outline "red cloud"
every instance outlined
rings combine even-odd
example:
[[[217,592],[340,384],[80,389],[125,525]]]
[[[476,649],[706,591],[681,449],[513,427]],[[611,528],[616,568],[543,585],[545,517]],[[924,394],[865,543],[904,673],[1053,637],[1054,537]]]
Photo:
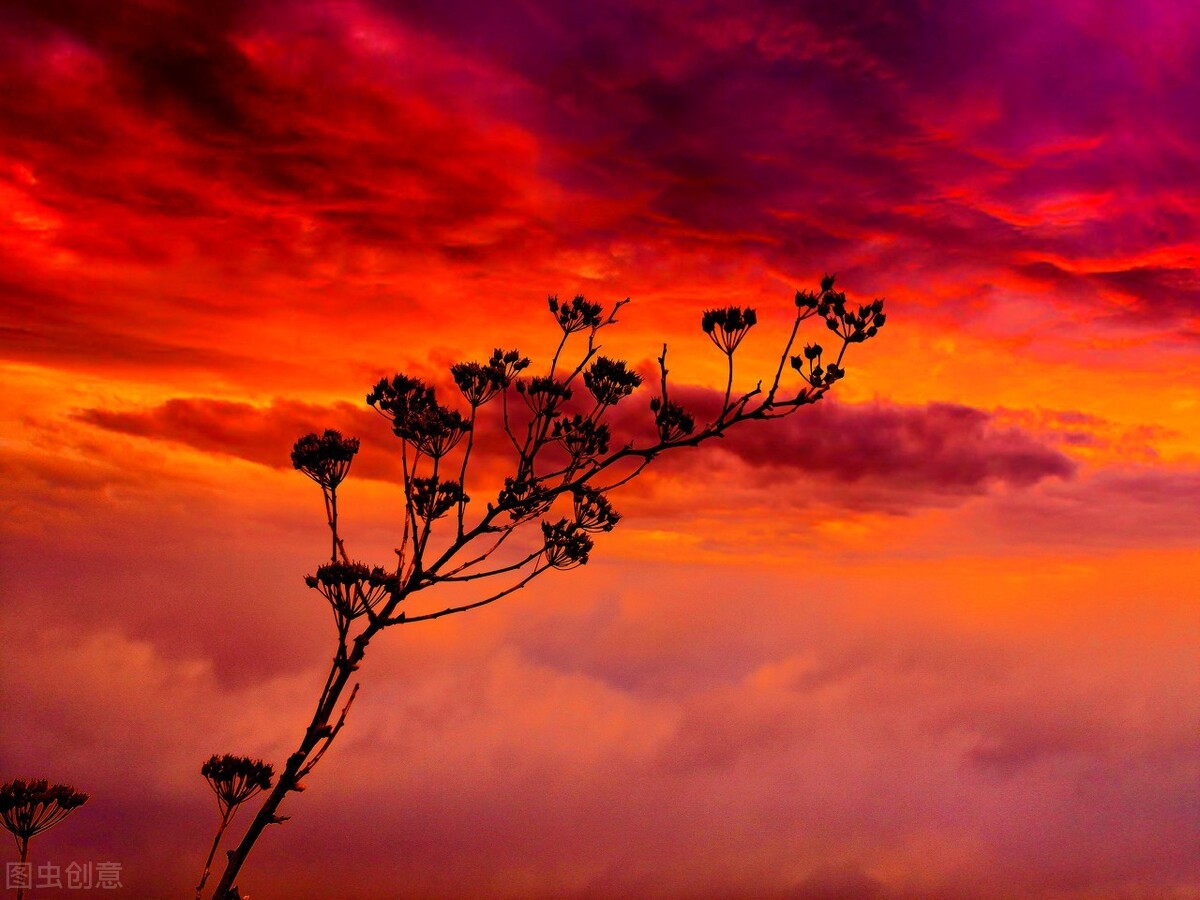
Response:
[[[346,402],[324,407],[294,401],[278,400],[265,409],[245,403],[203,398],[175,398],[149,410],[117,412],[100,409],[82,410],[75,414],[77,419],[111,431],[153,439],[181,443],[206,452],[233,456],[273,468],[291,469],[290,452],[295,441],[305,433],[333,428],[351,436],[373,436],[356,462],[355,474],[387,479],[400,478],[399,457],[378,450],[394,442],[385,421],[366,405],[355,407]]]
[[[991,414],[973,408],[935,403],[923,407],[876,403],[857,406],[824,401],[782,422],[754,423],[733,431],[719,446],[754,469],[836,482],[853,490],[829,492],[836,504],[901,512],[914,506],[952,502],[956,498],[983,493],[993,484],[1027,487],[1049,477],[1070,478],[1076,466],[1054,447],[1017,428],[998,425]],[[277,468],[288,468],[291,444],[302,434],[330,427],[367,439],[355,473],[369,477],[398,479],[397,445],[384,420],[371,410],[341,403],[328,408],[279,399],[269,407],[201,398],[177,398],[149,410],[118,412],[94,409],[77,412],[78,419],[112,431],[187,444],[203,451],[227,454]],[[480,423],[481,441],[478,463],[494,474],[504,465],[496,460],[507,449],[496,422],[485,419]],[[718,393],[700,389],[680,389],[674,395],[699,417],[715,415],[721,401]],[[619,433],[644,434],[651,416],[634,401],[626,401],[614,423]],[[708,457],[702,452],[681,463],[691,470],[705,468]]]

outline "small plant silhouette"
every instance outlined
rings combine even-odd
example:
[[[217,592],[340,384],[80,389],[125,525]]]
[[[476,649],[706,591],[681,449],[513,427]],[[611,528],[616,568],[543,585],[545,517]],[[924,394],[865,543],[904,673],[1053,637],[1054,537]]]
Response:
[[[196,890],[196,899],[200,900],[204,886],[210,874],[212,862],[224,833],[240,805],[247,801],[258,793],[271,787],[274,771],[272,766],[259,760],[226,754],[213,756],[201,766],[201,774],[208,782],[217,798],[221,819]],[[234,887],[231,892],[236,896],[238,891]]]
[[[845,373],[842,362],[849,346],[874,337],[885,322],[882,299],[854,309],[826,274],[818,291],[796,291],[794,321],[771,382],[735,396],[735,353],[759,321],[755,309],[732,307],[704,311],[700,326],[727,359],[727,377],[720,409],[706,424],[669,395],[666,344],[658,358],[658,393],[648,403],[655,438],[640,445],[629,436],[615,434],[605,414],[632,395],[644,380],[624,362],[601,355],[597,338],[629,300],[618,301],[606,315],[601,305],[576,295],[569,303],[550,296],[547,307],[562,332],[547,372],[523,378],[531,361],[516,350],[495,350],[487,361],[456,363],[449,372],[467,409],[443,406],[432,386],[402,373],[379,381],[367,395],[367,403],[388,420],[401,445],[402,486],[405,499],[395,566],[370,566],[347,555],[338,523],[338,489],[347,477],[360,442],[332,430],[299,438],[292,452],[293,466],[320,486],[330,533],[330,557],[304,580],[332,609],[336,635],[332,664],[301,742],[271,787],[271,766],[239,757],[212,757],[203,769],[221,804],[222,820],[196,894],[199,898],[221,837],[237,807],[261,790],[267,794],[239,844],[232,850],[212,900],[239,897],[233,883],[266,827],[287,820],[277,812],[287,794],[304,790],[302,782],[341,731],[360,685],[349,686],[373,638],[389,627],[430,621],[480,608],[513,594],[547,571],[572,569],[589,562],[596,535],[611,531],[620,520],[607,493],[633,480],[665,452],[699,445],[747,421],[784,418],[820,400]],[[466,490],[477,425],[494,420],[514,452],[510,467],[471,521],[466,514],[473,501]],[[479,598],[440,609],[414,610],[409,600],[432,589],[480,584]],[[801,323],[818,317],[840,341],[834,362],[823,362],[825,351],[815,343],[792,355]],[[559,367],[568,341],[575,334],[586,343],[574,367]],[[803,383],[786,391],[780,382],[789,361]],[[497,415],[482,419],[481,409],[492,402],[501,405]],[[545,519],[561,498],[567,515]],[[527,535],[525,547],[508,539],[519,532]],[[502,588],[489,583],[510,576]]]
[[[30,839],[60,822],[89,799],[87,794],[65,784],[52,784],[46,780],[27,781],[16,779],[0,786],[0,820],[16,841],[22,872],[27,864]],[[17,887],[17,900],[23,900],[26,883],[22,874]]]

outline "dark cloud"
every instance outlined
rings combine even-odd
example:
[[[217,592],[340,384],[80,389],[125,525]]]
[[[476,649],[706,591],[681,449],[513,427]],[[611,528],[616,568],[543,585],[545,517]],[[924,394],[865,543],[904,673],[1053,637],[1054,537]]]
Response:
[[[728,454],[758,472],[760,486],[780,485],[783,481],[814,492],[816,498],[848,508],[903,513],[923,506],[952,504],[998,487],[1027,488],[1047,478],[1071,479],[1077,466],[1049,440],[999,419],[995,414],[962,405],[933,403],[919,407],[885,403],[847,404],[825,399],[780,422],[750,423],[735,430],[707,451]],[[688,388],[675,390],[671,395],[702,422],[714,419],[720,409],[721,395],[714,391]],[[701,453],[670,463],[698,478],[713,463]]]
[[[1193,268],[1143,266],[1128,269],[1095,273],[1092,277],[1137,301],[1137,313],[1149,317],[1200,319],[1200,274]]]
[[[1025,489],[1047,478],[1071,478],[1076,465],[1053,446],[1016,427],[998,424],[990,413],[964,406],[932,404],[923,407],[876,404],[851,405],[824,401],[783,422],[750,423],[733,430],[717,447],[763,474],[764,482],[783,477],[826,484],[821,493],[837,505],[902,512],[916,507],[952,503],[1000,485]],[[368,477],[397,478],[398,460],[386,422],[372,410],[343,403],[328,408],[279,399],[268,407],[202,398],[175,398],[154,409],[118,412],[96,409],[77,412],[79,420],[113,431],[186,444],[205,451],[231,455],[276,468],[287,467],[291,444],[303,433],[331,428],[366,438],[355,472]],[[477,465],[494,474],[503,468],[508,449],[493,416],[481,418]],[[681,389],[674,395],[698,416],[712,418],[719,408],[720,394],[700,389]],[[645,435],[650,415],[626,404],[612,423],[618,434]],[[680,464],[694,475],[711,464],[711,458],[699,453]]]
[[[369,437],[355,462],[354,473],[368,477],[400,478],[399,453],[389,454],[381,449],[395,442],[384,419],[364,404],[360,408],[347,403],[321,406],[277,399],[270,407],[262,408],[245,403],[202,398],[176,398],[149,410],[118,412],[96,409],[82,410],[76,413],[77,420],[115,432],[184,444],[206,452],[233,456],[277,469],[291,469],[290,452],[295,441],[304,434],[332,428],[350,436]]]
[[[1065,294],[1109,306],[1115,317],[1125,320],[1132,319],[1145,323],[1157,322],[1184,325],[1200,319],[1200,277],[1194,267],[1136,266],[1124,269],[1106,270],[1071,271],[1046,260],[1017,266],[1017,271],[1036,282],[1048,285]]]
[[[823,402],[767,432],[765,428],[730,436],[723,447],[754,466],[795,469],[847,483],[878,480],[906,484],[915,490],[940,491],[950,494],[981,493],[994,483],[1023,488],[1049,477],[1070,478],[1076,466],[1060,452],[1016,428],[998,426],[990,413],[965,406],[933,403],[922,407],[873,404],[852,405],[835,402]]]
[[[54,245],[125,261],[203,256],[252,269],[265,256],[298,272],[370,248],[443,258],[466,278],[585,247],[643,270],[660,258],[693,259],[711,274],[753,266],[784,272],[833,267],[863,283],[920,300],[929,281],[987,307],[1005,295],[980,291],[983,272],[1111,258],[1110,274],[1054,300],[1107,307],[1105,288],[1148,299],[1131,309],[1142,321],[1177,334],[1195,314],[1195,268],[1182,250],[1175,261],[1136,262],[1195,240],[1196,212],[1177,197],[1200,136],[1187,132],[1185,63],[1198,53],[1183,24],[1160,12],[1099,17],[1070,7],[1031,16],[1011,5],[878,2],[850,6],[722,2],[484,11],[475,3],[367,3],[336,8],[282,3],[127,3],[108,17],[81,3],[10,5],[5,24],[21,40],[0,71],[11,85],[0,105],[14,160],[36,171],[36,198],[64,218]],[[1141,46],[1172,47],[1160,56],[1138,52]]]

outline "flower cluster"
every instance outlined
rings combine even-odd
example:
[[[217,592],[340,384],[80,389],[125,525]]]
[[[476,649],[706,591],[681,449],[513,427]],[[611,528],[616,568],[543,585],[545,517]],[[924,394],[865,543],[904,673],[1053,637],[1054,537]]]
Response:
[[[323,435],[309,433],[295,442],[291,455],[293,466],[326,489],[333,490],[344,480],[348,473],[352,460],[360,446],[358,438],[344,438],[339,431],[326,430]]]
[[[803,351],[803,359],[799,356],[792,356],[790,362],[792,367],[814,388],[828,387],[845,375],[845,369],[835,363],[831,363],[826,367],[822,367],[821,360],[823,349],[819,344],[808,344]],[[805,362],[809,370],[805,373]]]
[[[641,376],[629,370],[624,360],[615,361],[607,357],[599,356],[583,374],[584,385],[601,405],[613,405],[621,399],[630,395],[642,382]]]
[[[608,425],[598,424],[589,418],[577,414],[569,418],[560,418],[556,420],[551,435],[552,439],[561,444],[575,462],[607,453],[610,437]]]
[[[581,295],[575,296],[570,303],[560,303],[556,295],[548,298],[549,309],[566,335],[589,329],[599,328],[601,321],[602,308],[600,304],[590,303]]]
[[[397,374],[391,379],[382,379],[367,396],[367,402],[393,421],[393,432],[421,452],[433,458],[440,458],[450,451],[471,428],[470,422],[458,412],[441,406],[437,403],[433,389],[420,380]]]
[[[578,524],[564,518],[554,524],[542,522],[544,540],[543,559],[548,566],[562,570],[570,569],[587,563],[593,542],[587,531]]]
[[[672,401],[653,398],[650,402],[650,408],[655,414],[655,422],[660,440],[665,444],[691,434],[694,429],[694,418],[689,414],[678,404]]]
[[[452,366],[451,373],[457,385],[470,405],[474,408],[486,403],[507,387],[516,375],[530,364],[529,360],[520,356],[518,350],[504,351],[495,348],[492,355],[486,363],[464,362]]]
[[[434,459],[444,457],[471,429],[471,424],[457,411],[434,404],[415,412],[402,421],[397,419],[392,429],[400,438],[409,442],[421,452]]]
[[[508,511],[511,518],[517,520],[528,518],[546,512],[552,504],[553,500],[536,482],[505,477],[505,487],[499,492],[498,507]]]
[[[824,315],[828,329],[835,332],[847,342],[860,343],[875,335],[885,323],[886,317],[883,311],[884,300],[878,298],[868,305],[860,305],[856,311],[847,308],[845,294],[840,292],[831,292],[817,308],[819,313]]]
[[[727,355],[732,355],[751,327],[757,324],[756,310],[750,308],[742,309],[734,307],[704,311],[702,318],[702,329],[708,335],[715,345]]]
[[[535,415],[550,417],[572,396],[572,391],[567,385],[548,376],[536,376],[527,381],[518,381],[516,385],[517,392],[523,397],[526,403]]]
[[[271,765],[260,760],[227,754],[214,755],[201,766],[201,774],[207,780],[217,797],[223,815],[261,791],[271,788],[274,771]]]
[[[308,587],[316,589],[329,601],[340,626],[344,626],[350,621],[373,609],[386,594],[399,590],[398,576],[379,567],[369,568],[361,562],[343,562],[339,561],[321,565],[315,575],[306,576],[305,582]]]
[[[411,483],[410,502],[415,515],[427,521],[431,521],[441,517],[458,504],[469,502],[469,497],[465,495],[460,484],[456,481],[440,481],[432,477],[426,478],[414,478]]]
[[[601,491],[581,485],[573,490],[573,500],[575,524],[589,532],[607,532],[612,530],[622,517],[612,507],[607,498]]]
[[[500,373],[489,367],[476,362],[460,362],[451,367],[452,376],[467,402],[474,408],[486,403],[498,394],[506,385],[499,377]]]
[[[877,298],[871,304],[859,306],[856,311],[846,307],[846,293],[834,290],[835,276],[827,274],[822,279],[820,292],[816,294],[810,291],[796,292],[796,307],[812,310],[825,318],[828,329],[837,333],[847,342],[860,343],[876,335],[886,322],[883,300]]]
[[[366,402],[394,422],[407,420],[412,414],[435,404],[434,390],[419,379],[398,374],[389,379],[381,379],[366,396]]]
[[[46,780],[27,781],[22,779],[16,779],[0,786],[0,820],[19,842],[26,842],[33,836],[60,822],[89,799],[88,795],[64,784],[52,784]]]
[[[797,290],[795,294],[795,304],[798,309],[803,310],[815,310],[820,301],[820,294],[806,289],[804,290]]]

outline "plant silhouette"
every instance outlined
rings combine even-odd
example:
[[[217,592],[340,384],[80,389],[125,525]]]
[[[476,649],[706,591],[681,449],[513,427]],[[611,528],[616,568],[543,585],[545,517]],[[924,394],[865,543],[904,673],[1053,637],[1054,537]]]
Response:
[[[59,823],[88,800],[89,796],[66,784],[52,784],[45,780],[26,781],[22,779],[17,779],[0,786],[0,820],[16,841],[22,873],[28,864],[29,839]],[[20,874],[17,889],[17,900],[23,900],[27,880]]]
[[[440,404],[433,386],[402,374],[379,381],[365,398],[400,438],[405,503],[395,566],[374,566],[352,559],[345,549],[338,518],[338,490],[348,475],[360,441],[331,430],[299,438],[292,452],[293,466],[320,486],[330,535],[330,557],[304,580],[331,606],[336,634],[332,664],[303,737],[271,787],[271,767],[239,757],[212,757],[203,772],[218,795],[223,818],[196,894],[199,898],[214,855],[235,808],[262,789],[266,795],[240,842],[227,853],[226,867],[212,897],[216,900],[236,900],[241,895],[233,883],[266,827],[287,821],[278,811],[287,794],[304,790],[303,782],[341,731],[360,685],[350,684],[372,640],[387,628],[429,621],[487,606],[516,592],[547,571],[571,569],[588,563],[596,535],[611,531],[621,518],[608,499],[609,492],[633,480],[665,452],[699,445],[748,421],[784,418],[820,400],[844,375],[843,360],[849,346],[873,338],[886,321],[882,300],[854,307],[826,274],[818,290],[795,292],[795,317],[771,381],[735,395],[735,352],[758,322],[755,309],[733,307],[704,311],[700,326],[727,360],[727,376],[719,412],[705,424],[670,395],[665,343],[658,359],[658,392],[644,417],[655,435],[640,445],[628,434],[615,434],[610,412],[640,388],[643,379],[624,362],[601,355],[597,336],[616,321],[625,299],[608,311],[578,295],[568,303],[551,296],[547,306],[562,333],[546,372],[527,377],[530,360],[517,351],[496,350],[486,361],[454,364],[450,372],[466,410]],[[479,510],[465,491],[478,426],[493,422],[512,453],[506,473]],[[464,587],[479,589],[475,599],[431,611],[412,610],[411,597],[439,588],[452,595]],[[802,323],[820,319],[834,338],[834,351],[811,342],[793,356]],[[571,336],[584,343],[574,365],[562,363]],[[242,788],[232,789],[213,774],[238,771]],[[784,389],[782,382],[788,364],[799,376],[799,386]],[[524,547],[509,538],[519,532],[531,536]],[[565,506],[567,515],[548,517],[555,505]],[[500,411],[481,412],[494,403]]]
[[[200,900],[204,886],[211,872],[211,865],[222,836],[240,806],[258,793],[271,787],[274,767],[261,761],[227,754],[223,755],[214,755],[201,766],[201,774],[207,780],[217,799],[221,820],[196,888],[196,899]]]

